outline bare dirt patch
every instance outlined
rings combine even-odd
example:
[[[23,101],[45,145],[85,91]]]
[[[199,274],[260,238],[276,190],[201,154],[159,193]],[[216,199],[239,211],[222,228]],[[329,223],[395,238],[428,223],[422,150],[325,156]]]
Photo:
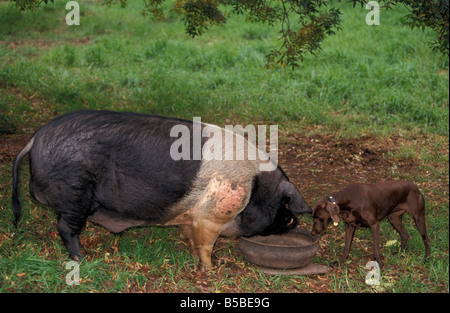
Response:
[[[32,137],[32,134],[14,134],[16,135],[0,136],[0,165],[8,163],[12,163],[15,157]]]
[[[393,138],[383,142],[373,137],[364,137],[348,139],[336,139],[330,135],[315,135],[306,138],[299,135],[294,135],[280,147],[279,162],[290,178],[301,190],[304,195],[309,201],[316,200],[330,192],[337,190],[350,183],[361,182],[373,182],[393,179],[391,169],[394,165],[401,168],[408,166],[417,167],[414,161],[406,160],[401,162],[390,159],[387,155],[397,139]]]
[[[90,36],[86,36],[81,38],[76,38],[71,41],[66,40],[47,40],[42,38],[32,39],[24,39],[6,40],[0,41],[0,45],[3,45],[7,47],[11,50],[16,50],[25,47],[34,47],[42,49],[49,49],[58,46],[65,45],[63,44],[73,45],[77,46],[85,44],[89,44],[92,42],[92,38]]]

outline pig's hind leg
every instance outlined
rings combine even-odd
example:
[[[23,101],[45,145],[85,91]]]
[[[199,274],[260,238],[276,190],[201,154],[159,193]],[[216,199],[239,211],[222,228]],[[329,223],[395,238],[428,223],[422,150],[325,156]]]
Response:
[[[194,239],[192,223],[188,225],[180,225],[178,226],[180,231],[181,231],[183,238],[185,239],[191,250],[192,255],[195,257],[199,256],[198,255],[197,252],[195,248]]]
[[[55,208],[58,213],[57,229],[62,240],[70,256],[73,260],[78,261],[83,257],[81,253],[82,247],[79,237],[81,231],[85,225],[89,214],[92,211],[91,206],[91,199],[89,190],[86,190],[86,194],[82,196],[77,196],[67,197],[62,201],[52,204],[52,207]]]
[[[57,229],[68,252],[70,257],[75,261],[79,261],[82,257],[81,251],[82,247],[79,237],[81,230],[85,224],[86,219],[75,222],[71,217],[66,214],[59,213],[58,218]],[[79,220],[78,217],[74,219]]]

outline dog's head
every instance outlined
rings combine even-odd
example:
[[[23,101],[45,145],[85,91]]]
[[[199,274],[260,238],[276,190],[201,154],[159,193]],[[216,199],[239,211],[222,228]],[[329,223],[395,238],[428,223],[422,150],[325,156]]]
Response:
[[[311,233],[314,235],[321,235],[325,230],[332,219],[336,227],[340,220],[339,213],[340,209],[334,198],[328,199],[330,198],[324,198],[316,203],[313,209],[313,224]]]

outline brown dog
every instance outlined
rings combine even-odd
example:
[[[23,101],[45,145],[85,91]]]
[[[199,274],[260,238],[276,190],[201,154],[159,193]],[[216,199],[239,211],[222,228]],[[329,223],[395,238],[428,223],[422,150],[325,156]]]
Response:
[[[341,219],[344,220],[346,228],[346,235],[344,252],[340,259],[341,264],[347,259],[350,249],[356,227],[371,227],[374,247],[374,256],[380,267],[384,267],[379,250],[379,237],[380,221],[387,216],[391,224],[401,236],[401,243],[400,250],[404,249],[410,236],[404,228],[402,224],[402,215],[406,212],[410,212],[421,235],[425,246],[425,259],[430,255],[430,242],[427,235],[425,219],[425,207],[424,198],[416,185],[412,183],[399,181],[386,182],[370,184],[354,184],[350,185],[338,192],[333,193],[329,196],[317,202],[313,210],[313,218],[312,235],[318,235],[322,234],[332,219],[336,227]]]

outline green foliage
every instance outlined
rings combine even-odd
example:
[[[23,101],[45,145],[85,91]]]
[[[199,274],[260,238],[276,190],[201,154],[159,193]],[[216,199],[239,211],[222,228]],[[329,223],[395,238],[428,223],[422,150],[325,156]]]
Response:
[[[34,9],[38,7],[43,3],[48,4],[49,1],[54,4],[54,0],[11,0],[11,1],[15,2],[17,7],[22,10],[30,10]]]
[[[248,22],[261,22],[273,26],[277,25],[281,26],[280,35],[281,44],[266,56],[270,64],[276,63],[283,67],[289,66],[293,68],[298,67],[303,60],[306,52],[314,54],[315,51],[321,49],[321,45],[325,38],[341,28],[341,11],[337,8],[328,6],[341,0],[334,1],[318,0],[183,0],[175,0],[171,10],[180,16],[185,25],[186,33],[192,37],[200,36],[212,26],[224,24],[231,13],[245,14]],[[437,33],[437,38],[432,44],[432,48],[448,55],[449,51],[449,2],[440,0],[427,1],[411,0],[380,0],[385,3],[385,8],[390,8],[395,5],[402,4],[409,10],[406,23],[412,27],[429,28]],[[141,14],[161,19],[165,15],[163,5],[166,0],[144,0],[144,7]],[[44,2],[48,4],[48,0],[12,0],[21,10],[32,9]],[[103,0],[106,4],[111,5],[119,3],[122,7],[126,7],[128,0]],[[368,0],[350,0],[354,5],[359,4],[364,5]]]
[[[284,8],[282,23],[282,28],[281,32],[282,44],[280,48],[273,51],[267,56],[270,64],[276,61],[279,65],[284,66],[299,67],[299,62],[303,61],[304,52],[307,51],[313,54],[315,50],[318,50],[326,35],[334,34],[334,28],[339,29],[341,21],[339,9],[330,9],[327,13],[319,15],[312,14],[304,18],[300,16],[301,22],[303,26],[294,31],[291,27],[291,23],[289,19],[289,14],[285,11],[291,11],[296,12],[296,9],[292,5],[289,10]],[[313,6],[312,10],[313,13],[316,10]]]
[[[0,103],[0,112],[14,116],[13,121],[21,128],[30,126],[29,115],[35,128],[48,121],[51,115],[83,108],[121,110],[126,110],[182,117],[202,116],[212,123],[224,123],[225,118],[242,123],[260,121],[304,123],[325,125],[344,133],[395,133],[400,129],[448,135],[448,59],[430,50],[424,43],[433,39],[433,32],[429,29],[422,31],[402,25],[402,17],[409,12],[399,5],[383,13],[381,27],[366,26],[364,18],[368,10],[343,3],[340,8],[343,29],[323,42],[317,56],[305,55],[300,69],[288,70],[277,67],[265,68],[265,57],[277,43],[278,34],[275,28],[263,23],[247,23],[248,15],[234,14],[228,18],[226,26],[218,26],[193,40],[185,36],[183,23],[177,21],[175,13],[160,21],[152,21],[142,16],[142,0],[128,1],[127,9],[122,9],[118,2],[110,8],[97,2],[83,4],[82,10],[91,12],[83,16],[81,27],[67,26],[61,19],[66,13],[63,1],[48,5],[45,10],[20,12],[10,5],[2,5],[0,20],[7,22],[0,28],[0,41],[12,44],[0,46]],[[33,105],[51,105],[47,111],[36,110]],[[19,90],[23,97],[15,96]],[[166,11],[169,4],[162,6]]]
[[[104,0],[105,3],[109,6],[115,5],[116,4],[120,4],[121,7],[124,8],[127,6],[127,0]]]
[[[318,0],[314,1],[300,1],[296,0],[282,1],[271,0],[263,1],[246,0],[242,1],[234,0],[177,0],[174,5],[173,11],[180,15],[185,24],[187,34],[193,37],[201,35],[212,25],[224,24],[231,13],[240,14],[246,14],[246,20],[250,22],[261,22],[273,26],[278,23],[281,25],[280,38],[281,46],[271,51],[267,56],[269,63],[276,63],[283,67],[289,66],[298,67],[303,58],[305,52],[314,53],[320,46],[325,37],[335,33],[335,29],[339,29],[340,21],[340,11],[336,8],[325,9],[329,1]],[[146,0],[145,12],[157,17],[164,16],[162,5],[164,1],[160,0]],[[225,6],[232,9],[229,11],[223,11]],[[295,21],[291,20],[295,16]]]
[[[189,1],[177,1],[175,5],[174,10],[177,14],[181,16],[186,26],[186,31],[189,35],[193,37],[201,35],[208,29],[208,25],[216,25],[220,24],[225,23],[225,18],[221,11],[218,9],[219,1],[187,0]]]
[[[423,28],[421,29],[429,28],[433,29],[437,35],[437,39],[432,43],[433,49],[441,51],[444,54],[449,54],[449,1],[447,0],[419,1],[413,0],[398,1],[404,3],[410,12],[407,16],[408,20],[406,23],[412,27]],[[388,5],[395,1],[388,1]]]

